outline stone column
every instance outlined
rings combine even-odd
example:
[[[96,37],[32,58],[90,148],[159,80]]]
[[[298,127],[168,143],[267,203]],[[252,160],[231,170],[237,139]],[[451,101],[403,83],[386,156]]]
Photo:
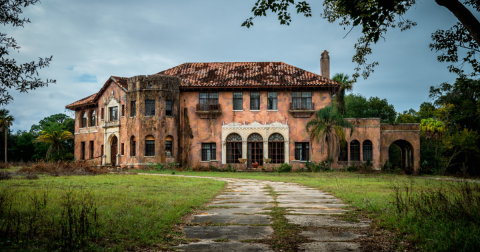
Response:
[[[289,163],[289,141],[285,141],[284,144],[284,151],[285,163]]]
[[[268,141],[264,140],[263,147],[263,158],[268,158]]]
[[[242,158],[247,159],[247,143],[246,141],[242,141]]]
[[[222,164],[226,164],[226,142],[224,141],[222,141]]]

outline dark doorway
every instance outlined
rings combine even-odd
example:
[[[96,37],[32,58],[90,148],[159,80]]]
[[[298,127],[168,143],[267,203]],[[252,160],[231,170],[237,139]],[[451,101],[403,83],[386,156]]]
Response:
[[[413,166],[414,162],[413,153],[413,147],[408,141],[402,140],[398,140],[391,143],[397,146],[400,151],[399,153],[400,155],[399,161],[395,162],[395,157],[391,156],[396,152],[394,151],[389,151],[389,163],[393,161],[393,165],[396,166],[401,169],[407,174],[411,174],[415,171]],[[392,149],[396,149],[394,148],[389,148]]]
[[[248,156],[247,154],[248,162],[247,164],[250,168],[252,163],[257,162],[259,166],[260,165],[263,165],[263,139],[259,134],[253,133],[255,134],[250,135],[247,140],[247,150]]]
[[[116,159],[118,147],[118,140],[116,136],[113,136],[111,143],[111,164],[112,166],[116,166]]]

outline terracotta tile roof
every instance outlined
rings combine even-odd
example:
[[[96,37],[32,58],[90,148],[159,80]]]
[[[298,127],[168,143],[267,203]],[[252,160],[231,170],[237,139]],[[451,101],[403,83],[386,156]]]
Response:
[[[340,84],[329,79],[282,62],[213,62],[211,63],[185,63],[158,73],[167,75],[176,76],[182,79],[182,87],[232,87],[241,86],[245,87],[290,86],[336,86]]]
[[[85,106],[87,105],[96,104],[98,100],[103,93],[104,91],[109,85],[112,81],[116,84],[125,89],[129,88],[128,87],[127,78],[123,77],[111,76],[111,77],[107,79],[102,88],[96,93],[75,102],[66,106],[67,109],[73,110],[77,107]]]

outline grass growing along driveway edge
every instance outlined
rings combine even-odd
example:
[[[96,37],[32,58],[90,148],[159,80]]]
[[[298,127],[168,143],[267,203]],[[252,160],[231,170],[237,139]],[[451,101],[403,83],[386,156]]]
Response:
[[[409,239],[420,251],[480,251],[480,184],[451,181],[439,181],[404,175],[376,174],[363,174],[340,172],[323,172],[319,173],[303,172],[281,173],[243,172],[175,172],[179,175],[185,175],[253,179],[288,182],[293,182],[327,191],[349,203],[352,207],[360,209],[362,213],[375,220],[375,224],[395,232],[398,240]],[[147,173],[161,173],[168,174],[172,171],[139,171]],[[348,215],[352,219],[352,214]]]
[[[181,222],[181,217],[196,208],[211,200],[224,186],[225,182],[208,179],[200,179],[181,177],[125,175],[108,174],[93,176],[40,176],[40,179],[32,180],[25,179],[21,176],[16,176],[12,179],[0,181],[0,194],[4,192],[11,192],[13,211],[0,213],[0,223],[9,218],[17,216],[24,216],[20,220],[25,222],[23,235],[17,237],[9,236],[0,238],[0,250],[22,248],[31,251],[39,251],[52,250],[62,246],[60,239],[56,239],[50,232],[60,232],[55,235],[60,235],[61,226],[60,222],[66,191],[75,191],[74,196],[89,194],[96,204],[99,228],[94,232],[95,242],[86,250],[97,250],[120,251],[142,247],[157,247],[174,242],[176,234],[172,232],[172,227]],[[35,191],[40,200],[47,191],[46,207],[34,210],[31,198]],[[31,239],[28,245],[23,245],[31,234],[28,228],[28,222],[33,219],[37,229],[37,240]],[[4,233],[6,227],[0,225],[0,233]],[[0,206],[0,211],[7,208]]]

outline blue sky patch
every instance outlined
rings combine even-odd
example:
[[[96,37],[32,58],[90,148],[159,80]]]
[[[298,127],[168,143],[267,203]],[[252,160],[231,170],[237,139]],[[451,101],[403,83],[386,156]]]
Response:
[[[81,82],[87,82],[96,83],[97,81],[97,77],[94,75],[84,74],[79,77],[78,76],[78,81]]]

